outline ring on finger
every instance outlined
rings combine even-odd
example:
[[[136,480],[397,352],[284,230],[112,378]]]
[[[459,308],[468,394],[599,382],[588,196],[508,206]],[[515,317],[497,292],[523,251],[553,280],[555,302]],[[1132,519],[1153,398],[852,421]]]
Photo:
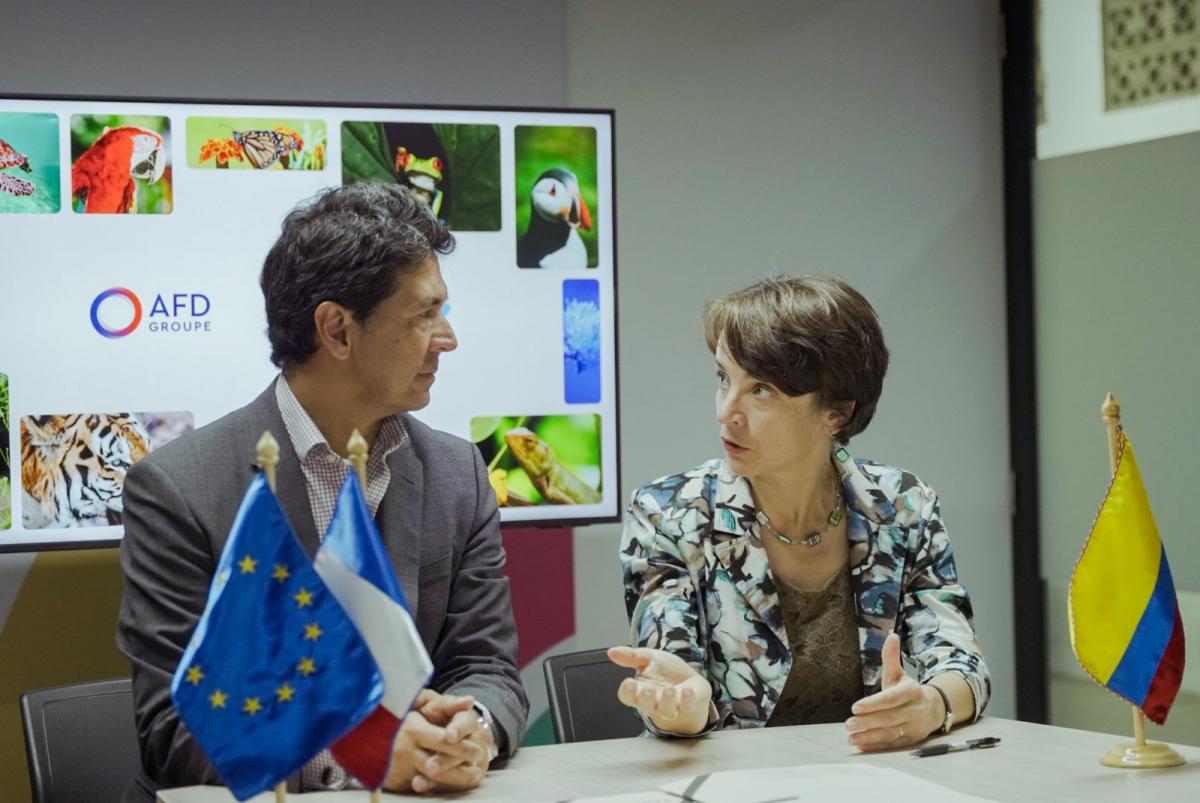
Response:
[[[897,740],[904,738],[904,729],[903,724],[899,724],[895,727],[897,727],[897,736],[894,738]]]

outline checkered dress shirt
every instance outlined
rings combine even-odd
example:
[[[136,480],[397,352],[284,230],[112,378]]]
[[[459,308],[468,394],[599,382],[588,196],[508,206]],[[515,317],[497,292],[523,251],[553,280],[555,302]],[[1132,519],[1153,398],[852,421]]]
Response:
[[[322,539],[330,522],[339,492],[351,464],[332,449],[290,388],[282,374],[276,384],[276,397],[289,438],[300,460],[308,497],[317,533]],[[386,461],[389,456],[408,441],[409,435],[399,416],[390,416],[382,422],[373,448],[369,453],[367,467],[367,480],[364,494],[372,516],[376,513],[390,482],[390,470]]]
[[[352,464],[333,450],[294,394],[282,373],[276,383],[276,398],[288,436],[300,461],[316,531],[322,540],[332,517],[338,494]],[[368,455],[366,485],[364,492],[371,514],[375,515],[390,482],[390,470],[387,463],[388,456],[408,440],[409,435],[399,416],[389,416],[381,424],[374,446]],[[352,786],[361,788],[336,761],[329,750],[324,750],[306,764],[301,773],[301,786],[304,791],[342,789]]]

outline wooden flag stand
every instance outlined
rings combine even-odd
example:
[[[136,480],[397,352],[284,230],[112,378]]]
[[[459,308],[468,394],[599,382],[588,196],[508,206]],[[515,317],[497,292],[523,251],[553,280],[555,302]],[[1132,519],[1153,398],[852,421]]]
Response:
[[[1108,767],[1152,769],[1177,766],[1185,763],[1185,759],[1165,743],[1146,741],[1145,734],[1144,715],[1137,706],[1132,706],[1135,741],[1121,743],[1115,746],[1099,759],[1101,764]],[[1110,471],[1115,477],[1120,449],[1118,434],[1120,419],[1120,407],[1110,392],[1102,403],[1101,417],[1106,426],[1110,459]]]

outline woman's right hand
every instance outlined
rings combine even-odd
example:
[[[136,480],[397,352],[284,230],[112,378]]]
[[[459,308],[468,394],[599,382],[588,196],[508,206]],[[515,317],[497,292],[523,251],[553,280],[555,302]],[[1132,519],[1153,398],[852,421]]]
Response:
[[[637,670],[635,677],[623,680],[618,690],[618,698],[623,704],[637,709],[660,730],[678,735],[693,735],[703,730],[708,722],[712,690],[709,682],[678,656],[663,650],[647,648],[611,647],[606,654],[615,664]]]

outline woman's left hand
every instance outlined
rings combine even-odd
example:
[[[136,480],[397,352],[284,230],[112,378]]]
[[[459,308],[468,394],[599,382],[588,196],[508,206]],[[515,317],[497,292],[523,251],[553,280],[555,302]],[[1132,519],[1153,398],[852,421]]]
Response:
[[[850,734],[848,742],[863,751],[870,751],[900,748],[919,743],[940,726],[944,718],[939,713],[942,707],[941,697],[937,692],[918,683],[904,672],[901,664],[899,636],[893,631],[885,640],[882,651],[881,691],[857,701],[852,707],[853,716],[844,723]]]

